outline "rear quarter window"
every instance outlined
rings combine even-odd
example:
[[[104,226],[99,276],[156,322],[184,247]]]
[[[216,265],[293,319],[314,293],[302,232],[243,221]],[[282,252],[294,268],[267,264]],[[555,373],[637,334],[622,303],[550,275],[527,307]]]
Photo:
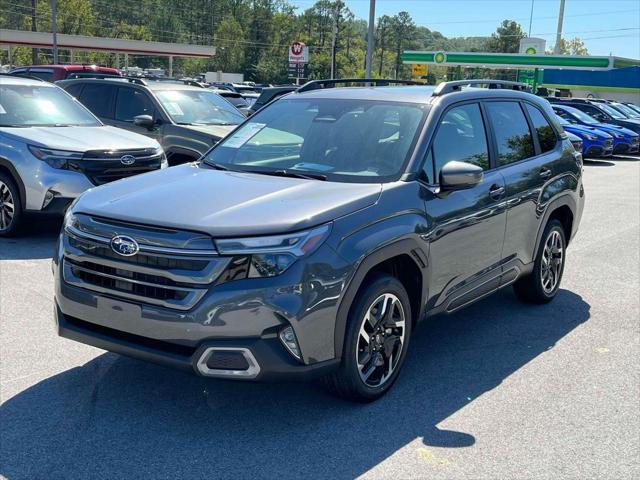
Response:
[[[537,135],[541,151],[543,153],[553,150],[557,142],[557,139],[555,131],[540,110],[536,107],[527,103],[526,108]]]

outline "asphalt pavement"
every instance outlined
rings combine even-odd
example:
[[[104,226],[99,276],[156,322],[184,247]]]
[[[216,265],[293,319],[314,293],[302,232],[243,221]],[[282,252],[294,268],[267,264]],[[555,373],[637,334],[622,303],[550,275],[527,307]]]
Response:
[[[435,318],[421,324],[414,333],[405,368],[391,393],[370,405],[351,404],[333,397],[314,384],[251,384],[209,380],[124,357],[57,337],[53,325],[53,284],[50,260],[60,222],[34,223],[21,238],[0,241],[0,477],[11,479],[261,478],[498,479],[640,479],[640,158],[589,161],[585,166],[586,207],[578,236],[570,246],[562,289],[553,303],[543,306],[521,305],[509,288],[454,315]]]

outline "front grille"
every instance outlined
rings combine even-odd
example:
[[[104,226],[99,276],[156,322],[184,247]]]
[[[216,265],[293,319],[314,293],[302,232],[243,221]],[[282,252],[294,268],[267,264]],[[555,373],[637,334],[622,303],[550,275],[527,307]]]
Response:
[[[145,229],[138,226],[125,224],[121,227],[140,243],[141,252],[131,257],[122,256],[112,251],[109,243],[111,237],[85,233],[89,225],[102,226],[107,224],[96,222],[93,217],[77,215],[80,223],[65,232],[64,243],[63,279],[70,285],[115,297],[178,310],[192,309],[223,274],[234,259],[230,257],[222,257],[210,251],[203,251],[188,249],[182,250],[173,246],[177,238],[203,240],[203,235],[189,232],[167,231],[168,237],[177,237],[166,241],[164,249],[169,252],[142,251],[145,247],[158,249],[163,247],[158,229]],[[155,241],[152,247],[143,244],[141,240],[146,238]]]
[[[160,169],[162,161],[162,156],[157,153],[156,149],[135,149],[137,150],[95,151],[86,152],[81,160],[74,160],[69,162],[69,166],[73,170],[84,173],[94,185],[101,185],[106,183],[155,170]],[[131,156],[134,160],[131,165],[124,165],[121,160],[123,156]]]

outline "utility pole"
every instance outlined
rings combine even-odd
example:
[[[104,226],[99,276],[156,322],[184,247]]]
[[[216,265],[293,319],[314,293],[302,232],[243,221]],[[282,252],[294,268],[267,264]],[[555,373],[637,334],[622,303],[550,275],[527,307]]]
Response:
[[[338,12],[334,10],[333,22],[332,29],[331,62],[331,79],[335,79],[336,69],[336,39],[338,30],[337,21],[337,16]]]
[[[563,20],[564,14],[565,0],[560,0],[560,8],[558,20],[557,29],[556,40],[554,48],[554,54],[559,55],[561,54],[560,50],[561,36],[562,38]]]
[[[37,29],[37,0],[31,0],[31,31],[36,33]],[[32,48],[32,65],[38,65],[38,48]]]
[[[371,78],[372,67],[374,46],[374,35],[375,13],[375,0],[370,0],[369,18],[368,29],[367,41],[366,64],[366,69],[365,78]]]
[[[535,0],[531,0],[531,6],[530,17],[528,33],[528,37],[531,37],[532,22],[534,9],[534,4]]]
[[[53,64],[58,64],[58,57],[57,34],[57,0],[51,0],[52,22],[51,26],[52,30],[53,57]]]

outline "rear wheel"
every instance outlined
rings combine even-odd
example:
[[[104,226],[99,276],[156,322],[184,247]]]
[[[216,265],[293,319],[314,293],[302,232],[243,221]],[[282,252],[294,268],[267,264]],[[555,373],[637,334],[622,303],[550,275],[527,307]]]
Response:
[[[0,172],[0,237],[5,236],[10,236],[16,233],[19,226],[22,210],[18,189],[12,179],[4,173]]]
[[[519,299],[528,303],[548,303],[554,298],[559,289],[565,264],[566,246],[566,240],[563,225],[557,219],[553,219],[547,225],[543,233],[534,265],[533,271],[528,275],[518,280],[514,285],[514,290]]]
[[[325,378],[324,383],[332,392],[346,399],[363,402],[370,402],[382,396],[394,383],[404,362],[411,332],[411,307],[406,290],[396,278],[386,275],[380,275],[368,282],[359,292],[350,311],[342,360],[339,369]]]

